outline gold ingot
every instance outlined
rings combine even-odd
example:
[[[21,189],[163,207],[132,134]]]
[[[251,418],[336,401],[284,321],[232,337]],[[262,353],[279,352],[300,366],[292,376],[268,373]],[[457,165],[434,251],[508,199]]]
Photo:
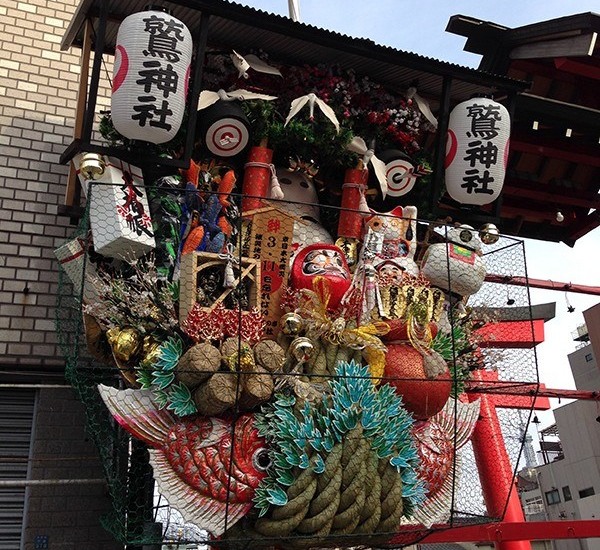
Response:
[[[289,349],[290,354],[300,363],[305,363],[309,361],[312,357],[314,352],[314,345],[310,339],[305,337],[298,337],[291,342]]]
[[[116,328],[110,329],[107,333],[107,338],[112,348],[113,354],[117,361],[127,363],[139,352],[143,344],[143,340],[139,331],[132,327],[127,327],[122,329]]]
[[[304,325],[302,317],[298,314],[294,312],[290,312],[283,315],[280,320],[281,328],[282,332],[286,335],[291,336],[295,336],[299,334],[302,330]]]
[[[480,239],[484,244],[489,245],[496,243],[499,239],[500,235],[498,228],[492,223],[484,224],[480,229],[479,234]]]
[[[101,178],[105,171],[106,165],[102,155],[95,153],[84,153],[81,159],[80,166],[80,174],[87,180],[96,180]]]

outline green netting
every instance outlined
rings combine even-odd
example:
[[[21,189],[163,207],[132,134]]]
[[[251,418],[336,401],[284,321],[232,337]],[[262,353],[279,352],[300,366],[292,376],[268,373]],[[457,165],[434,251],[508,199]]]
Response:
[[[90,207],[63,257],[57,318],[58,337],[67,362],[66,376],[85,405],[89,432],[100,452],[114,509],[101,522],[123,544],[147,544],[201,542],[232,548],[386,545],[393,548],[413,543],[432,529],[431,523],[453,526],[499,520],[504,505],[486,506],[478,472],[477,451],[461,431],[461,424],[474,424],[479,410],[466,403],[475,383],[486,393],[500,393],[502,384],[535,392],[538,386],[535,352],[522,341],[499,348],[497,342],[516,339],[511,321],[525,323],[525,340],[534,338],[528,289],[507,284],[510,278],[527,276],[522,242],[502,235],[476,256],[457,245],[448,249],[447,240],[480,238],[470,229],[380,215],[378,223],[415,223],[403,274],[393,262],[380,265],[376,299],[368,319],[362,316],[372,278],[355,279],[356,294],[342,318],[326,305],[342,298],[338,279],[327,289],[309,285],[307,293],[285,292],[275,320],[263,324],[252,306],[268,308],[276,287],[257,272],[257,265],[273,276],[290,263],[282,241],[277,241],[277,257],[269,256],[269,237],[284,231],[289,220],[290,247],[302,261],[302,277],[337,259],[325,236],[334,224],[323,227],[291,216],[306,204],[271,201],[271,217],[255,217],[250,225],[232,214],[228,249],[215,228],[204,243],[205,251],[182,254],[186,243],[180,243],[192,192],[174,178],[146,186],[148,209],[142,212],[152,218],[155,246],[135,259],[127,256],[129,245],[121,243],[102,256],[94,249],[107,235],[114,240],[115,212],[97,194],[125,197],[123,185],[91,184],[87,197]],[[522,439],[512,437],[520,428],[502,419],[509,469],[501,482],[510,484],[522,450]],[[451,263],[460,255],[498,277],[499,282],[476,282],[482,277]],[[338,220],[339,208],[320,206],[322,220]],[[205,485],[221,496],[210,501],[202,497]],[[241,196],[227,194],[227,203],[243,208]],[[388,323],[395,335],[384,340],[380,323]],[[321,243],[316,256],[302,252],[312,243]],[[293,268],[283,278],[303,286]],[[224,461],[234,439],[234,462]],[[202,529],[225,531],[217,540]],[[450,395],[461,398],[440,411]],[[481,284],[467,301],[459,298]],[[113,415],[135,435],[122,431]],[[209,192],[201,208],[210,208]],[[140,229],[131,218],[126,225]]]

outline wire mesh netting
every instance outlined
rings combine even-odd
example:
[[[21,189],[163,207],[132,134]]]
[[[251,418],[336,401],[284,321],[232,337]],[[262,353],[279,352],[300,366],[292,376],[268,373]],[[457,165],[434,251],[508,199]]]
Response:
[[[509,277],[527,277],[522,241],[461,226],[418,220],[416,207],[370,214],[322,203],[310,179],[292,172],[279,175],[285,198],[268,200],[234,193],[228,170],[192,185],[176,175],[150,180],[125,163],[105,158],[109,182],[92,182],[87,192],[87,212],[74,238],[56,251],[63,269],[56,321],[69,378],[87,409],[89,430],[100,451],[114,509],[102,522],[120,540],[130,544],[203,543],[226,548],[397,547],[410,544],[437,528],[501,519],[522,447],[521,425],[504,416],[503,394],[537,391],[534,324],[527,286],[508,285]],[[506,467],[491,472],[481,457],[502,457]],[[299,187],[311,201],[290,200],[286,185]],[[340,230],[349,219],[362,231],[357,239]],[[528,405],[521,403],[520,419],[527,422]],[[485,282],[490,273],[500,282]]]

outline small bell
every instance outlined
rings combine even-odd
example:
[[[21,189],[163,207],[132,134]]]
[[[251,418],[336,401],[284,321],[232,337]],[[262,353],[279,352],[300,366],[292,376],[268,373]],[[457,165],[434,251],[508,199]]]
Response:
[[[122,329],[114,328],[107,331],[107,339],[111,346],[113,354],[118,361],[127,363],[136,355],[142,346],[142,337],[139,331],[132,327],[127,327]]]
[[[84,153],[81,160],[79,169],[82,176],[87,180],[96,180],[102,177],[105,171],[106,165],[102,155],[95,153]]]
[[[156,363],[160,357],[161,351],[161,347],[160,343],[150,336],[146,335],[143,340],[142,349],[142,353],[143,357],[140,363],[147,367],[150,367]]]
[[[297,336],[301,331],[303,327],[303,320],[301,316],[294,312],[290,312],[292,313],[287,313],[281,317],[280,322],[282,332],[286,335],[291,336]]]
[[[291,355],[300,363],[305,363],[309,361],[313,355],[314,351],[314,346],[312,342],[309,338],[303,337],[298,337],[292,341],[288,350]]]
[[[496,243],[499,239],[500,235],[498,228],[492,223],[489,223],[482,226],[479,232],[479,236],[481,240],[484,244],[489,245]]]

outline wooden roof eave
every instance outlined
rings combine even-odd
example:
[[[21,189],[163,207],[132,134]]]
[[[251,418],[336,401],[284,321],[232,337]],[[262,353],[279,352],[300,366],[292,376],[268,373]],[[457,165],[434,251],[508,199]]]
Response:
[[[591,131],[595,131],[600,138],[600,109],[596,109],[543,97],[525,92],[517,96],[516,112],[520,114],[526,113],[538,116],[546,122],[556,122],[560,124],[568,124],[571,128],[576,127],[580,129],[587,129]]]

